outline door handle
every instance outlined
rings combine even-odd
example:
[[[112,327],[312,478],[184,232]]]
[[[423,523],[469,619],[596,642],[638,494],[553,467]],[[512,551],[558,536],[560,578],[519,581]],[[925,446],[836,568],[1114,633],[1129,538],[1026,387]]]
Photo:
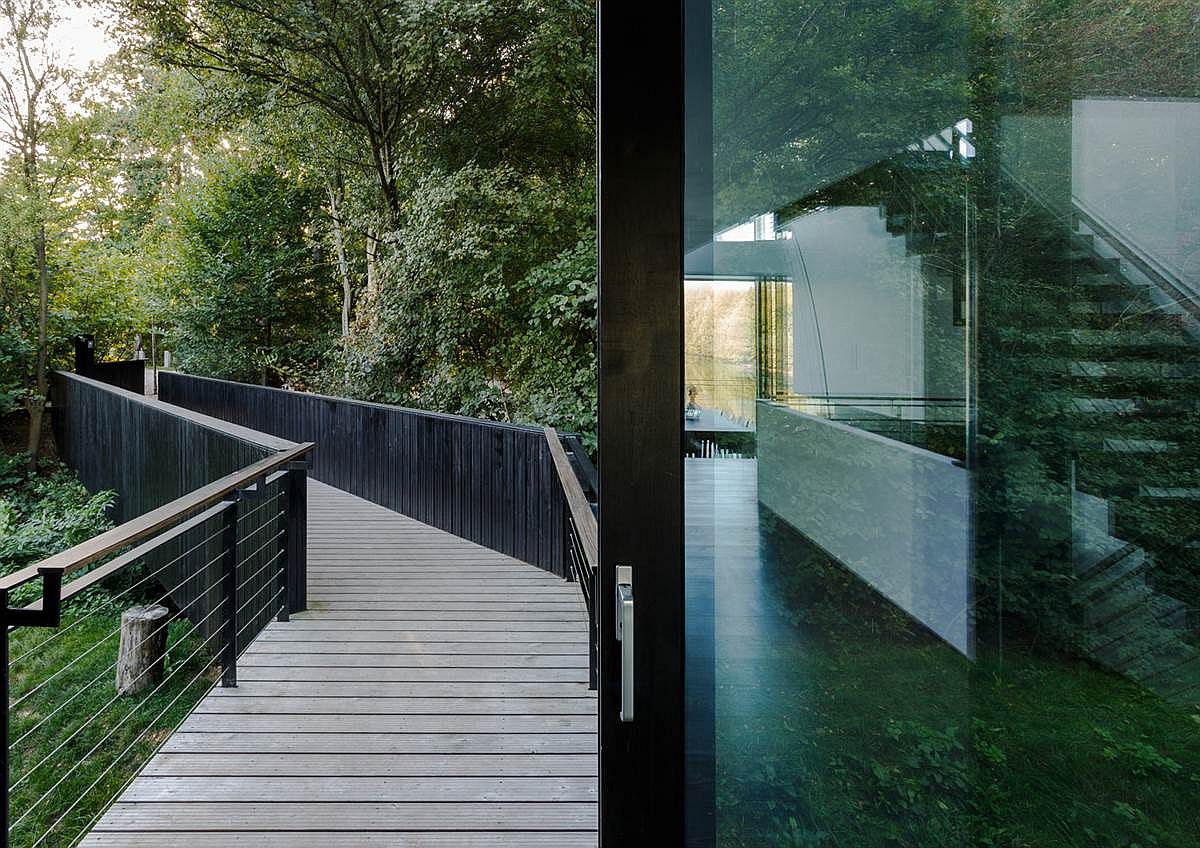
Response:
[[[624,722],[632,722],[634,718],[634,599],[632,581],[632,567],[617,565],[616,570],[616,638],[621,644],[621,700],[620,719]]]

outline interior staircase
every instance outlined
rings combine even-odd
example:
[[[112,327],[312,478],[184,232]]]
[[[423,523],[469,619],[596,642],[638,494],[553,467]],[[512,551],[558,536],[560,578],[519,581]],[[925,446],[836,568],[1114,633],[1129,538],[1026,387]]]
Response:
[[[1082,652],[1095,662],[1169,698],[1192,702],[1200,700],[1200,385],[1200,324],[1179,303],[1122,259],[1112,236],[1094,232],[1080,219],[1066,223],[1032,200],[1040,208],[1021,224],[1030,231],[1016,237],[1017,249],[1050,251],[1034,261],[1046,277],[1044,295],[1053,305],[1038,304],[1000,333],[1015,369],[1029,364],[1046,383],[1043,397],[1005,401],[1029,404],[1028,421],[1048,439],[1039,448],[1048,462],[1070,461],[1073,590]],[[938,231],[939,214],[906,206],[902,196],[881,204],[888,232],[904,238],[907,254],[929,257],[949,234]],[[921,164],[926,172],[948,166],[923,151]]]
[[[1028,397],[1014,397],[1004,387],[991,386],[990,403],[1002,403],[1021,429],[1022,449],[1031,451],[1054,478],[1051,487],[1070,477],[1062,510],[1070,513],[1070,573],[1080,651],[1093,661],[1173,700],[1200,702],[1200,393],[1200,319],[1126,257],[1129,249],[1079,215],[1066,222],[1009,174],[1014,206],[1006,235],[1008,270],[1025,287],[1009,295],[989,292],[990,311],[984,312],[992,360],[1023,375],[1012,386],[1036,384]],[[954,198],[953,182],[937,191],[936,180],[953,180],[953,164],[941,151],[912,150],[901,168],[860,179],[860,196],[874,191],[887,233],[904,240],[905,254],[920,258],[922,274],[929,280],[953,265],[953,252],[961,242],[961,209],[917,204],[911,198]],[[888,432],[882,434],[954,455],[926,433]],[[980,285],[996,284],[995,270],[984,273]],[[914,178],[930,184],[915,193],[907,183]]]
[[[1189,701],[1200,698],[1200,653],[1196,639],[1197,578],[1200,556],[1200,347],[1190,315],[1149,282],[1128,271],[1107,242],[1077,222],[1066,255],[1073,274],[1063,325],[1051,330],[1050,348],[1063,354],[1050,360],[1047,376],[1067,389],[1065,415],[1073,438],[1072,557],[1075,574],[1074,599],[1080,611],[1083,650],[1091,659],[1165,696]]]

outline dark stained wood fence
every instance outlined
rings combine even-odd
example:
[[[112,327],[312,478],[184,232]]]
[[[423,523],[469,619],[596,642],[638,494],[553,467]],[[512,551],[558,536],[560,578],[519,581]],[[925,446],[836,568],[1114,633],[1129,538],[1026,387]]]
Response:
[[[75,372],[82,376],[124,389],[139,395],[145,393],[145,360],[129,360],[110,362],[97,362],[94,336],[90,334],[79,334],[74,337]]]
[[[163,401],[294,441],[316,441],[310,474],[316,479],[390,509],[564,577],[569,575],[564,563],[564,501],[543,430],[535,428],[165,372],[159,372],[159,398]]]
[[[214,481],[296,445],[292,442],[182,409],[75,374],[56,372],[52,379],[52,423],[60,457],[91,491],[114,490],[118,497],[111,516],[116,523],[126,522]],[[274,613],[267,603],[276,582],[271,559],[279,555],[280,536],[291,508],[302,517],[286,540],[290,609],[298,611],[306,607],[306,591],[303,523],[304,493],[294,502],[284,471],[267,478],[236,505],[238,648],[243,649]],[[164,594],[208,637],[220,626],[222,615],[212,614],[221,598],[222,515],[213,515],[146,556],[142,573],[160,572],[156,578]]]
[[[145,394],[145,360],[127,360],[122,361],[95,363],[84,369],[78,369],[79,375],[138,394]]]
[[[56,372],[52,379],[52,423],[60,457],[76,472],[88,490],[113,489],[120,495],[112,518],[119,524],[294,444],[267,434],[256,434],[158,403],[141,395],[74,374]]]

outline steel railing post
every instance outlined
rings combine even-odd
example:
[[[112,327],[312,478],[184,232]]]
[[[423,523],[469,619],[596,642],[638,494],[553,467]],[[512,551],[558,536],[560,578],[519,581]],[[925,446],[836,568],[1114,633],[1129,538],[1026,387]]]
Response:
[[[289,466],[286,474],[287,500],[286,527],[287,551],[285,555],[287,572],[285,578],[286,582],[287,608],[289,612],[303,612],[307,607],[307,467],[303,462]]]
[[[564,495],[561,500],[563,504],[563,517],[562,570],[564,579],[571,583],[576,581],[573,544],[573,525],[569,506]]]
[[[221,619],[224,637],[222,641],[222,687],[237,687],[237,532],[238,500],[235,493],[225,499],[226,508],[223,514],[222,550],[222,602],[225,606]]]
[[[8,605],[8,590],[0,590],[0,637],[2,641],[0,648],[0,697],[3,707],[3,717],[0,723],[0,781],[4,799],[0,803],[0,847],[9,848],[9,823],[10,801],[9,797],[10,775],[9,739],[10,735],[10,705],[9,626],[7,613]]]
[[[289,621],[290,608],[289,585],[290,549],[292,514],[290,503],[293,480],[290,471],[283,478],[282,482],[285,508],[283,514],[283,527],[280,532],[279,547],[276,571],[276,589],[275,596],[278,600],[276,620],[282,622]]]
[[[598,690],[599,674],[599,621],[596,605],[599,597],[600,583],[600,573],[598,568],[593,571],[591,578],[591,603],[588,610],[589,650],[589,690]]]

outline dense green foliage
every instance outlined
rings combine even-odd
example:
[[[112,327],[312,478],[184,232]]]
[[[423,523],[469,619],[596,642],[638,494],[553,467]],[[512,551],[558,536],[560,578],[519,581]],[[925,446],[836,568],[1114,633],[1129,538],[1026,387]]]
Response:
[[[319,247],[305,231],[318,212],[318,194],[268,168],[234,168],[231,173],[219,172],[192,197],[192,206],[180,215],[184,244],[174,339],[179,359],[192,371],[226,379],[265,383],[269,374],[308,374],[314,372],[336,332],[336,294],[328,265],[320,261]]]
[[[9,635],[11,698],[21,708],[12,712],[10,761],[12,846],[29,846],[51,831],[51,844],[70,844],[108,805],[112,797],[189,711],[211,683],[210,657],[185,618],[170,623],[164,684],[138,697],[116,698],[112,684],[123,608],[157,599],[150,584],[110,579],[67,602],[62,626],[51,635],[41,628],[20,628]],[[112,492],[89,493],[72,473],[57,463],[43,460],[37,474],[27,471],[25,457],[0,454],[0,574],[6,574],[82,542],[111,526],[105,512],[115,499]],[[35,583],[19,588],[9,603],[24,604],[36,598]]]
[[[195,373],[407,403],[437,410],[548,424],[589,434],[594,430],[594,18],[591,4],[573,1],[330,3],[315,0],[268,3],[210,0],[185,6],[163,0],[106,0],[119,50],[101,66],[87,70],[56,63],[47,40],[59,8],[53,0],[13,0],[34,22],[13,37],[30,46],[34,67],[51,66],[59,83],[36,112],[43,143],[38,183],[28,183],[18,147],[0,152],[0,363],[4,364],[0,403],[27,402],[37,384],[38,234],[44,228],[48,297],[46,352],[50,366],[69,366],[71,334],[94,332],[100,359],[130,357],[136,334],[158,329],[177,366]]]
[[[913,140],[913,127],[929,126],[965,109],[967,94],[962,36],[967,10],[965,4],[917,0],[841,0],[817,4],[778,2],[717,4],[713,33],[714,91],[714,213],[718,229],[784,204],[887,157]]]
[[[420,180],[401,227],[387,239],[394,246],[383,263],[385,284],[365,298],[355,330],[344,346],[345,386],[352,392],[420,408],[447,409],[483,418],[555,422],[566,429],[592,430],[595,398],[592,343],[595,326],[594,244],[589,216],[572,195],[572,185],[532,178],[505,167],[486,169],[469,164],[455,173],[434,171]]]
[[[755,626],[770,637],[770,685],[762,685],[763,662],[750,662],[740,653],[718,657],[717,732],[718,783],[716,789],[718,844],[734,848],[860,846],[1051,848],[1128,848],[1132,846],[1191,846],[1196,832],[1195,792],[1200,782],[1200,737],[1194,712],[1078,658],[1050,651],[1036,640],[1013,635],[1001,647],[983,642],[973,662],[952,650],[836,562],[783,526],[772,524],[763,556],[765,605]]]
[[[116,497],[110,492],[89,493],[69,470],[56,463],[44,463],[39,473],[28,473],[24,456],[10,456],[0,453],[0,575],[39,561],[57,552],[86,540],[111,525],[105,513]]]

